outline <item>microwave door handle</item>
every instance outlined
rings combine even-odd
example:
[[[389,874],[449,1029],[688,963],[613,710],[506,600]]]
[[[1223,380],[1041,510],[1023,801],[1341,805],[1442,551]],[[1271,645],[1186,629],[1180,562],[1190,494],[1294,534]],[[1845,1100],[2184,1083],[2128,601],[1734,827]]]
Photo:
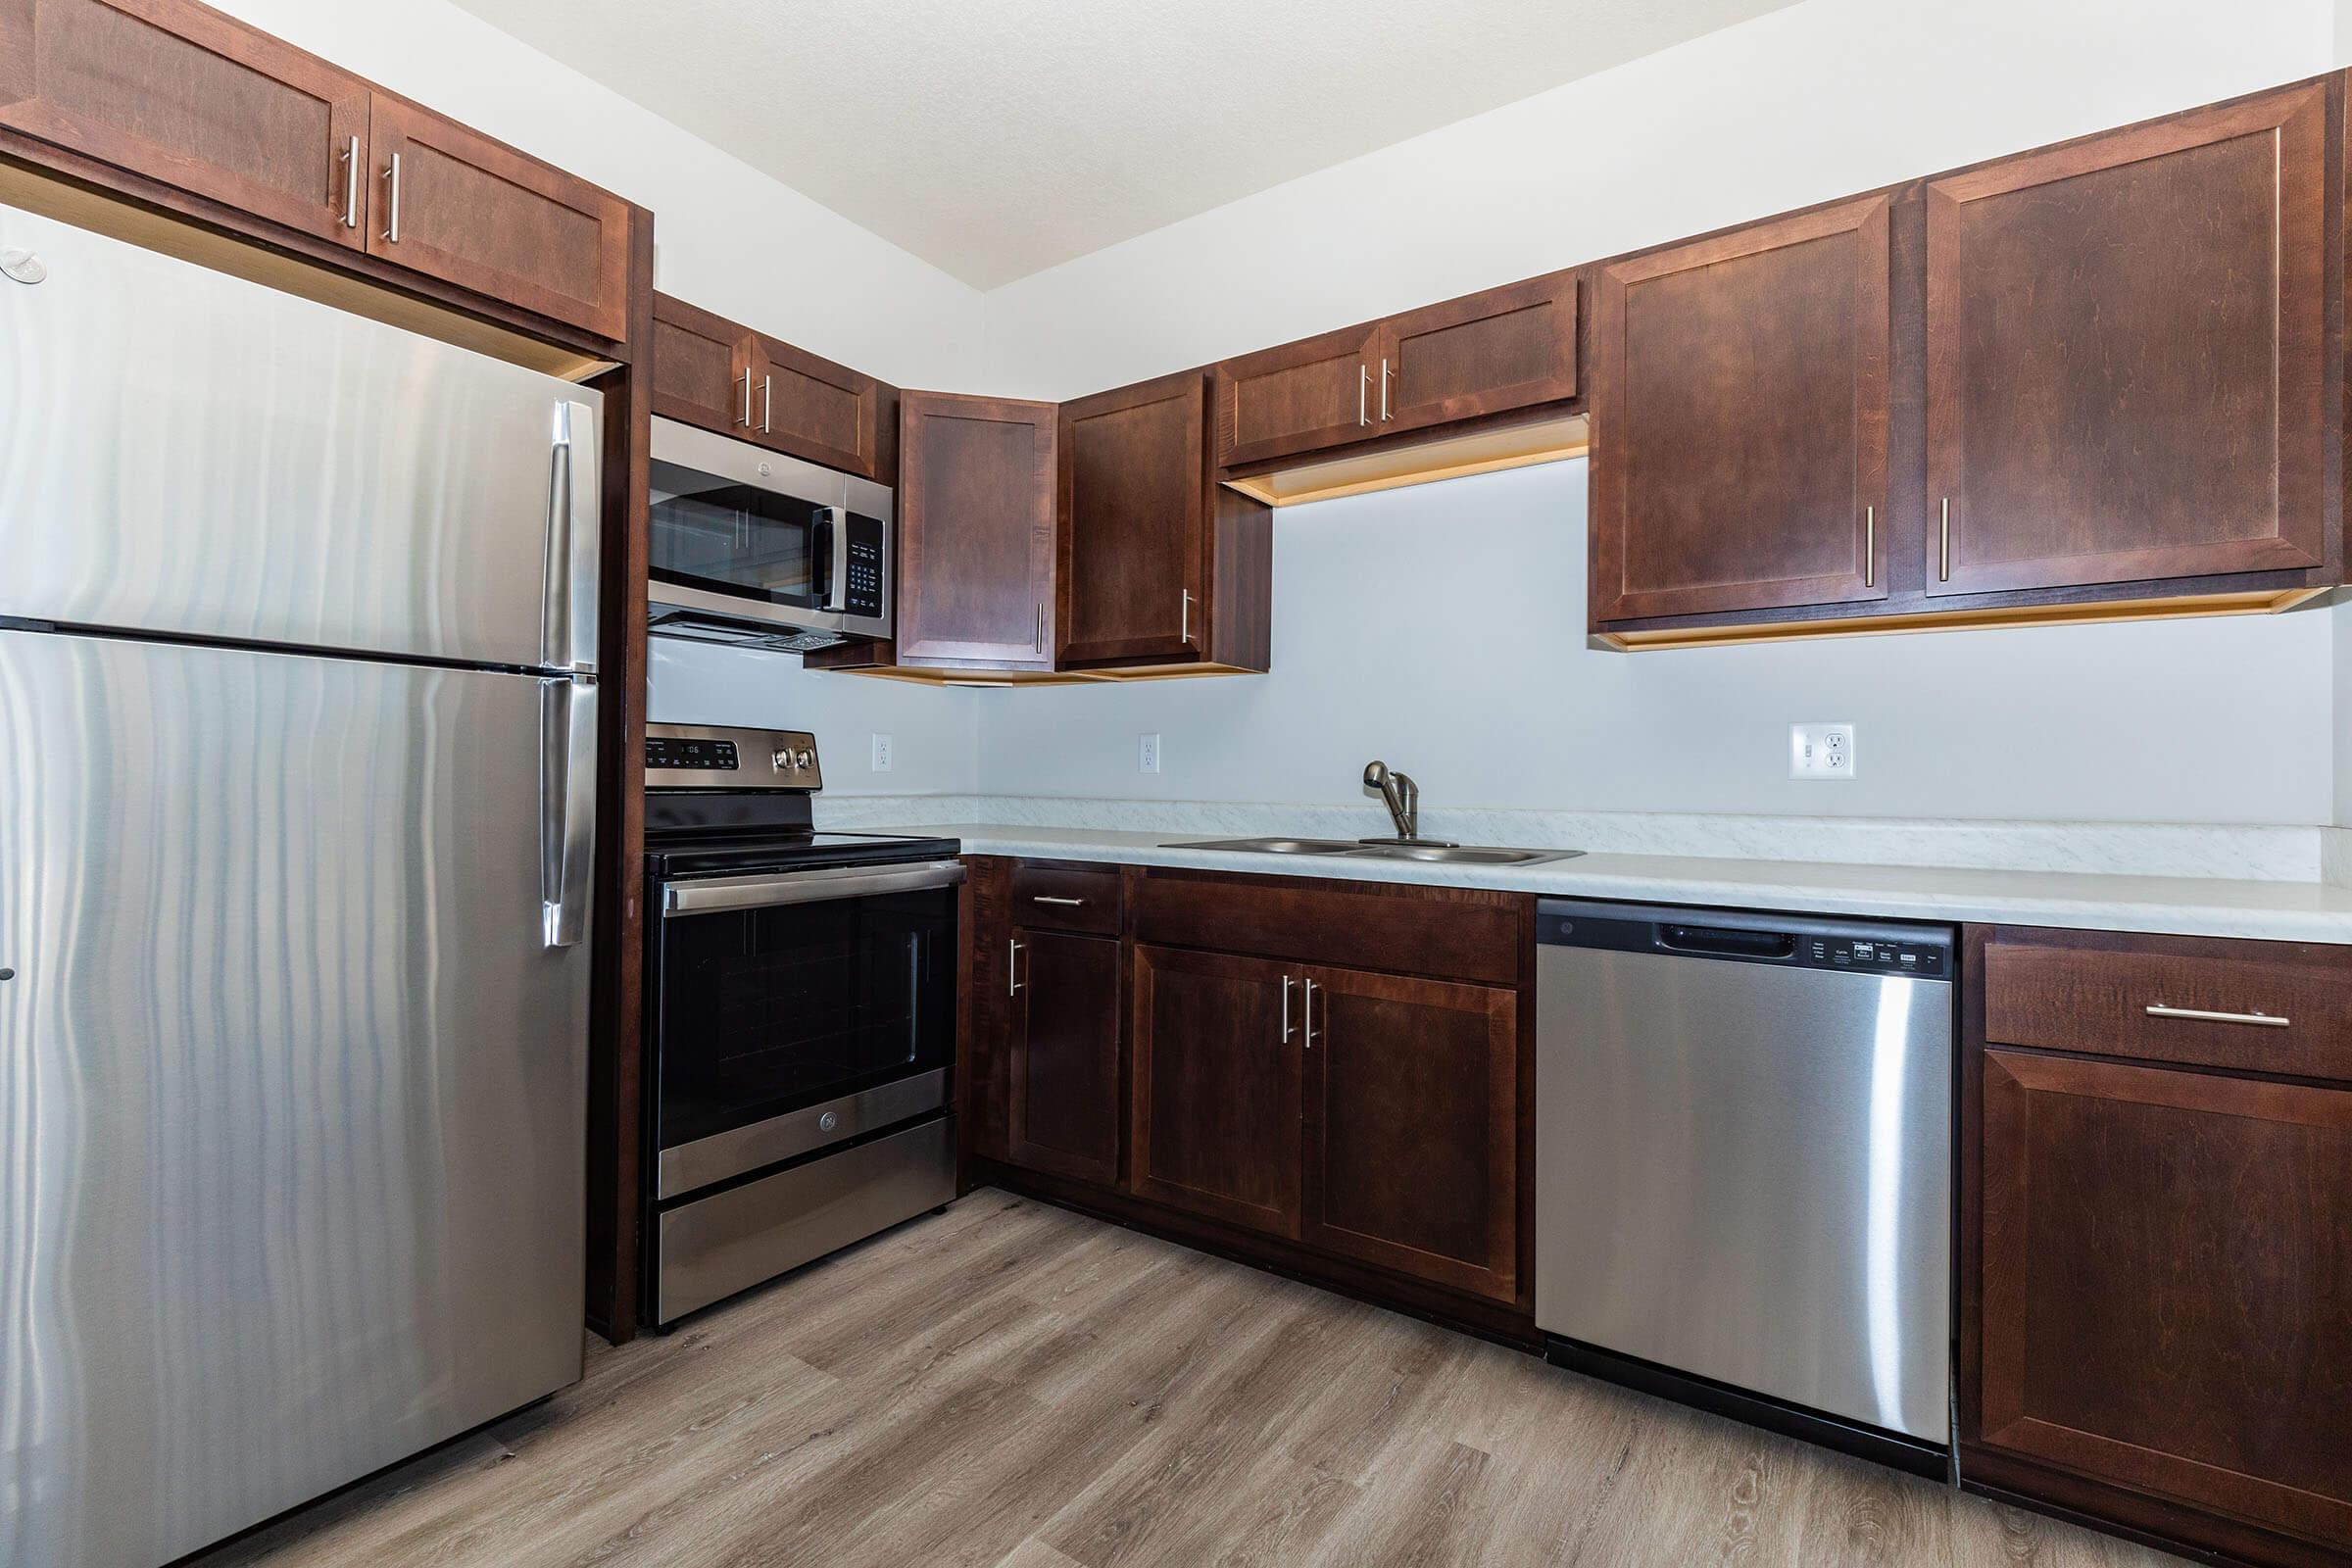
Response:
[[[565,401],[555,405],[549,508],[543,561],[543,665],[575,673],[593,674],[597,666],[597,584],[600,548],[600,459],[597,410],[586,403]]]
[[[552,950],[577,946],[585,936],[588,892],[592,870],[595,819],[597,688],[592,677],[546,677],[542,683],[542,750],[541,772],[542,833],[541,884],[545,947]]]
[[[815,524],[819,537],[818,553],[826,564],[825,588],[816,608],[824,612],[846,614],[850,534],[848,511],[843,507],[831,506],[819,509],[815,514]]]

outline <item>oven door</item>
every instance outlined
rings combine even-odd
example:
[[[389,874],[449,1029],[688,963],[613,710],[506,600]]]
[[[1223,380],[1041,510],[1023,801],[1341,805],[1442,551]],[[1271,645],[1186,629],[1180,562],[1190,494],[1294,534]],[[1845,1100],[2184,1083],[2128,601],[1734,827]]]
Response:
[[[655,969],[657,1196],[663,1200],[945,1106],[955,1040],[958,860],[671,882],[662,888]]]
[[[889,542],[892,492],[876,484],[666,419],[656,418],[651,468],[649,567],[651,599],[659,606],[732,621],[877,638],[891,635]]]

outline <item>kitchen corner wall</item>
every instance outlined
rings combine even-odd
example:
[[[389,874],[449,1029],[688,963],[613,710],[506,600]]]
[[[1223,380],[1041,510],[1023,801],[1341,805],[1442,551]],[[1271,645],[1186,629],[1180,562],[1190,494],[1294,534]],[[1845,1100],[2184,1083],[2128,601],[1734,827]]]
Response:
[[[1375,755],[1417,775],[1432,806],[2032,819],[2328,823],[2352,805],[2351,712],[2337,711],[2337,655],[2352,667],[2352,622],[2328,610],[2269,618],[1866,638],[1726,650],[1618,655],[1585,649],[1585,465],[1575,463],[1291,510],[1277,515],[1274,674],[1120,688],[983,693],[978,782],[983,795],[1084,795],[1327,804],[1360,803],[1359,770]],[[1809,1],[1170,226],[997,291],[993,326],[1022,395],[1066,397],[1515,278],[2315,74],[2336,59],[2335,7],[2325,0],[2272,0],[2215,8],[2198,0],[1988,0],[1963,5]],[[1815,719],[1858,724],[1857,778],[1799,784],[1786,778],[1787,725]],[[1137,772],[1137,736],[1162,735],[1161,774]]]

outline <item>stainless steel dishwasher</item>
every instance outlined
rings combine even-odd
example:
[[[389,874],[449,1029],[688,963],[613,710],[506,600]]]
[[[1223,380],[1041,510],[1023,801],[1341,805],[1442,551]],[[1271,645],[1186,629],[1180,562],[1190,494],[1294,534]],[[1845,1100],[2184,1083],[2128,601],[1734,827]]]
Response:
[[[1948,927],[1544,900],[1539,916],[1536,1315],[1554,1361],[1928,1474],[1944,1474],[1950,1446],[1953,934]]]

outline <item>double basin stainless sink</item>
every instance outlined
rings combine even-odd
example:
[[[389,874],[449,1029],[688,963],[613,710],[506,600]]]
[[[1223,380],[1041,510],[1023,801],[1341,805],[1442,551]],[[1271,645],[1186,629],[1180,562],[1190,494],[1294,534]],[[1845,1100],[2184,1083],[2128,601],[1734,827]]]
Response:
[[[1497,867],[1510,867],[1570,858],[1584,851],[1553,851],[1459,845],[1434,842],[1400,843],[1274,837],[1181,842],[1165,844],[1162,848],[1294,856],[1374,858],[1431,863]]]

